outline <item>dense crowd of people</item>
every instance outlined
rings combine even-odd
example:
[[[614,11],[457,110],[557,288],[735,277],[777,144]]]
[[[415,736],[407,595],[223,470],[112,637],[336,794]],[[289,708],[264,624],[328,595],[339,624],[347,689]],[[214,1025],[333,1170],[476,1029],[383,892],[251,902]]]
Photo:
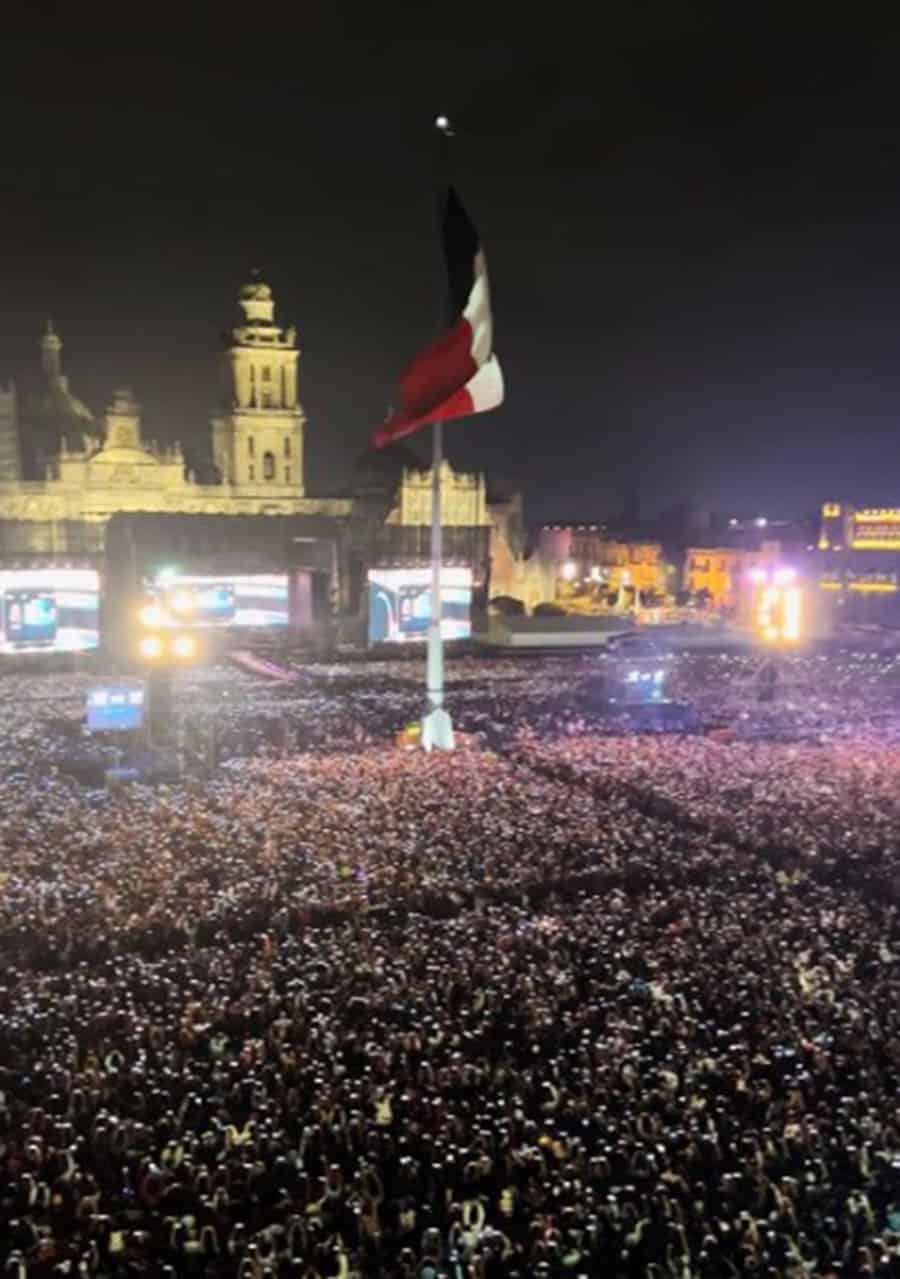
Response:
[[[193,722],[219,716],[222,767],[168,786],[88,790],[65,773],[88,677],[52,675],[5,684],[0,740],[0,1228],[4,1273],[27,1279],[65,1275],[331,1279],[561,1279],[807,1279],[900,1274],[900,802],[895,690],[900,668],[887,659],[795,659],[775,707],[757,708],[749,660],[708,658],[676,661],[672,684],[738,726],[766,715],[771,739],[623,735],[579,695],[591,660],[460,662],[450,666],[450,703],[466,744],[450,757],[397,750],[392,735],[416,714],[420,670],[406,663],[322,667],[277,690],[226,668],[182,676],[176,705]]]

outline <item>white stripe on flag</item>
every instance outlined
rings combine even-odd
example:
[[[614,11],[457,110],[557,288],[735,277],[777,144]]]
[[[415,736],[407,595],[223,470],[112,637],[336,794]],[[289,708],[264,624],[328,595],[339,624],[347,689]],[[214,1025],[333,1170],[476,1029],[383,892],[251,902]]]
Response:
[[[504,387],[502,374],[498,360],[493,356],[482,365],[466,385],[466,389],[470,396],[474,413],[490,410],[500,405],[504,398]]]
[[[492,318],[488,277],[484,253],[479,250],[475,257],[473,285],[462,316],[469,324],[472,330],[471,354],[475,363],[480,367],[490,358],[492,351]]]

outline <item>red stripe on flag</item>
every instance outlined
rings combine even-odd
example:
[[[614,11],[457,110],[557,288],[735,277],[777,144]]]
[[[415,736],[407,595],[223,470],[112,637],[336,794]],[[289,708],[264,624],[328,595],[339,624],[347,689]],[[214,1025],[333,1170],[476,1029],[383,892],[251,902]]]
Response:
[[[389,420],[373,438],[374,447],[383,447],[409,435],[430,422],[443,421],[491,410],[503,402],[504,394],[503,379],[499,364],[494,356],[479,368],[464,386],[453,392],[442,402],[423,415],[418,416],[402,410],[392,416]]]
[[[472,411],[472,401],[465,386],[478,371],[471,354],[472,328],[466,320],[460,319],[451,329],[413,360],[401,376],[402,407],[390,417],[373,437],[374,447],[381,447],[409,435],[427,423],[466,415]]]
[[[432,423],[470,415],[475,411],[472,397],[467,387],[462,387],[455,391],[443,402],[422,415],[412,415],[402,411],[392,415],[388,420],[373,436],[372,443],[375,448],[381,448],[398,441],[414,433],[422,427]]]
[[[411,412],[422,412],[441,403],[471,378],[477,367],[472,355],[472,328],[466,319],[460,318],[451,328],[411,362],[399,378],[404,409]]]

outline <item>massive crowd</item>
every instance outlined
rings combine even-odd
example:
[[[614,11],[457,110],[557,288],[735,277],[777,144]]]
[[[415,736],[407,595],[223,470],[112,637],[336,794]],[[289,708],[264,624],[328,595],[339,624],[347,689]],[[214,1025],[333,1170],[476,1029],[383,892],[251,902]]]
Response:
[[[590,662],[461,662],[451,667],[451,704],[467,745],[451,757],[401,752],[392,739],[419,704],[415,667],[323,667],[278,690],[226,669],[183,677],[176,704],[192,721],[219,716],[222,767],[170,786],[89,791],[64,773],[87,678],[56,676],[0,684],[0,1224],[5,1272],[19,1279],[60,1275],[451,1279],[730,1279],[900,1275],[900,821],[894,693],[900,671],[889,659],[832,658],[791,663],[776,705],[758,708],[746,659],[680,659],[672,676],[680,692],[734,723],[729,738],[614,735],[578,692]],[[764,715],[769,741],[736,731]]]

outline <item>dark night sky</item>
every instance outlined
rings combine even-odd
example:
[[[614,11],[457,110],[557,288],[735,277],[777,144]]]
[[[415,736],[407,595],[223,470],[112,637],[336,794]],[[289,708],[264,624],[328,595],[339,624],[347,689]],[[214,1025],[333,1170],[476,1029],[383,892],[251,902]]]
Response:
[[[144,403],[148,432],[189,438],[200,433],[214,401],[219,333],[234,321],[235,292],[255,264],[275,288],[281,318],[300,326],[304,401],[309,417],[308,492],[340,487],[391,396],[396,373],[434,326],[441,283],[431,189],[428,122],[442,109],[458,122],[457,179],[489,249],[498,347],[508,382],[508,403],[497,413],[453,427],[455,457],[524,484],[532,517],[604,515],[636,488],[649,504],[689,498],[715,510],[802,512],[831,495],[900,502],[900,37],[867,21],[865,7],[829,27],[827,7],[689,6],[674,0],[615,6],[515,5],[310,3],[237,11],[200,5],[162,13],[155,28],[132,16],[92,21],[81,6],[43,6],[40,27],[6,37],[2,81],[0,377],[17,376],[35,362],[35,342],[49,313],[66,341],[65,361],[75,389],[98,409],[116,384],[131,383]]]

